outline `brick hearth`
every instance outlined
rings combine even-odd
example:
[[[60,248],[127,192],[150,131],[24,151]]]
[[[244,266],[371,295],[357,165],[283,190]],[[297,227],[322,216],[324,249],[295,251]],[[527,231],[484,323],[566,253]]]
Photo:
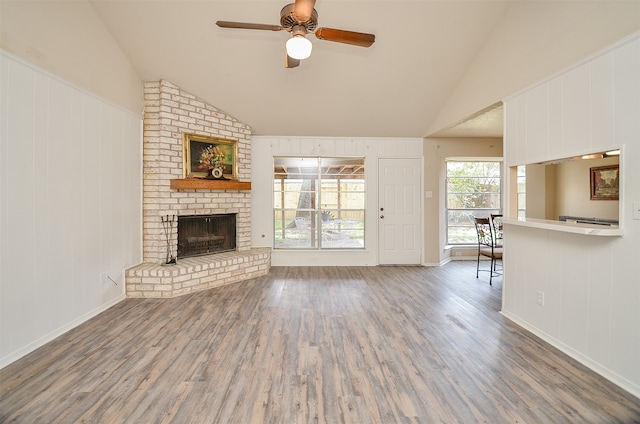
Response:
[[[127,296],[132,297],[174,297],[241,281],[264,275],[268,272],[270,265],[270,248],[260,248],[242,252],[229,252],[217,254],[183,259],[172,265],[142,264],[127,270]]]

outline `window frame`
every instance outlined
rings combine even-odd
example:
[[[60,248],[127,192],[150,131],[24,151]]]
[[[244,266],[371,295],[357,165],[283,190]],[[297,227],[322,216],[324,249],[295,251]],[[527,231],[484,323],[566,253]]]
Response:
[[[344,156],[274,156],[273,177],[273,250],[344,250],[349,249],[362,250],[366,248],[366,158],[361,156],[352,157]],[[298,161],[307,163],[303,165],[309,172],[288,172],[282,164]],[[340,168],[342,162],[355,169],[354,173],[349,174],[333,173],[329,171],[334,168]],[[361,196],[356,207],[344,203],[344,196],[350,195]],[[297,180],[301,185],[298,190],[287,190],[287,180],[294,184]],[[292,208],[291,199],[287,199],[287,193],[297,193],[296,206]],[[362,188],[344,191],[350,180]],[[309,196],[307,200],[308,204],[301,207],[300,193],[305,193]],[[295,242],[287,245],[286,240],[292,241],[296,237],[301,241],[298,246]],[[298,179],[285,177],[284,174],[303,177]],[[333,196],[332,202],[324,201],[323,197]],[[295,230],[292,230],[292,214],[295,218]],[[344,239],[345,245],[341,245],[340,237]],[[309,181],[305,182],[304,176],[308,176]],[[330,236],[336,236],[333,241]]]
[[[475,225],[472,220],[472,217],[487,217],[491,214],[498,214],[502,212],[503,192],[503,160],[500,158],[480,158],[476,159],[445,159],[445,240],[447,246],[468,246],[477,244]],[[470,178],[485,179],[496,178],[496,176],[487,175],[475,176],[476,175],[451,177],[449,173],[449,163],[470,163],[468,164],[488,163],[497,165],[498,173],[498,191],[452,192],[449,191],[450,179],[455,178]],[[450,207],[450,194],[462,194],[466,193],[478,195],[490,195],[498,200],[497,207],[488,207],[476,208]],[[463,241],[452,241],[452,227],[469,228],[473,233],[473,240]],[[450,225],[450,218],[451,212],[455,212],[459,214],[462,211],[469,211],[469,225],[460,225],[454,226]]]

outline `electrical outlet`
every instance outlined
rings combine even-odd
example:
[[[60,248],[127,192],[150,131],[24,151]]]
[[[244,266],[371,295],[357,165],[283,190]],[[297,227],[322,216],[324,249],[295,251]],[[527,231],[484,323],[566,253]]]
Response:
[[[537,291],[537,296],[536,303],[540,306],[544,306],[544,293],[540,291]]]

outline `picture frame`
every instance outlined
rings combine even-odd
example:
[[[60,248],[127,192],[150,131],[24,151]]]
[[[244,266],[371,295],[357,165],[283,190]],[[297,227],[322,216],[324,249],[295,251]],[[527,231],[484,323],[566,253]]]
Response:
[[[619,200],[619,165],[611,165],[609,166],[594,167],[590,168],[590,200]]]
[[[226,179],[237,180],[238,176],[237,150],[238,140],[232,140],[195,134],[183,133],[183,170],[184,178],[219,179]]]

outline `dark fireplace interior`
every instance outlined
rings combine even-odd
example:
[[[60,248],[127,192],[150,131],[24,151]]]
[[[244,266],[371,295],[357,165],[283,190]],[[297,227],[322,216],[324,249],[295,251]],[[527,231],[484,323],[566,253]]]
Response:
[[[180,258],[232,251],[236,251],[236,214],[215,214],[213,215],[200,215],[178,216],[178,238],[177,257]]]

